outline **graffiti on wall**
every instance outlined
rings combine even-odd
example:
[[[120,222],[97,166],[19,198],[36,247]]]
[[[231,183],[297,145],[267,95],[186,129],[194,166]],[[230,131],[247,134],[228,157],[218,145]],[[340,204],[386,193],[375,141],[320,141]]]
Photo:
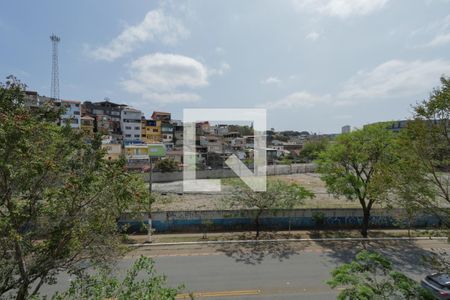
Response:
[[[205,220],[208,220],[209,229],[218,231],[251,230],[254,226],[254,211],[250,210],[243,210],[241,211],[189,211],[167,212],[158,212],[154,214],[153,225],[156,232],[195,232],[204,230]],[[313,229],[326,228],[333,229],[358,228],[362,223],[362,216],[360,216],[360,210],[354,209],[346,209],[334,210],[330,209],[318,210],[306,210],[276,211],[268,212],[261,218],[260,222],[263,227],[268,230],[303,229]],[[369,219],[371,228],[404,228],[408,222],[401,218],[399,212],[391,213],[388,211],[379,211]],[[432,215],[428,215],[424,214],[417,217],[411,223],[412,227],[422,228],[439,226],[439,219]],[[143,228],[137,220],[121,219],[118,224],[131,228],[137,232]],[[319,223],[317,218],[312,215],[319,211],[323,217]]]

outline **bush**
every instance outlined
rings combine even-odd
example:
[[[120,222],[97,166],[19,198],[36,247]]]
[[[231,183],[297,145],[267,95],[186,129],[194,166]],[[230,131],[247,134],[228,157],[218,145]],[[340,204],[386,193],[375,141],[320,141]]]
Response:
[[[155,169],[155,171],[166,172],[171,172],[178,171],[179,169],[178,163],[174,160],[172,159],[163,159],[156,162],[154,167]]]
[[[325,223],[325,214],[323,212],[319,211],[316,211],[312,213],[312,219],[313,219],[316,226],[318,227],[322,227]]]

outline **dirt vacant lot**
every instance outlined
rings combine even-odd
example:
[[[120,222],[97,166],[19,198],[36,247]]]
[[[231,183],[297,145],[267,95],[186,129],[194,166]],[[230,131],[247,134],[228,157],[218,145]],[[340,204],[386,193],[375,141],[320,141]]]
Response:
[[[154,206],[155,210],[173,211],[176,210],[203,210],[226,209],[222,201],[225,197],[229,197],[233,190],[237,179],[230,180],[226,179],[222,181],[222,192],[218,193],[182,193],[182,182],[160,183],[153,184],[153,191],[159,195],[158,202]],[[270,179],[278,179],[292,182],[296,182],[316,194],[315,198],[311,199],[307,199],[303,205],[298,206],[298,208],[346,208],[359,207],[359,203],[346,201],[344,198],[336,198],[327,193],[325,185],[319,177],[319,175],[314,173],[307,173],[303,174],[298,174],[271,176]]]

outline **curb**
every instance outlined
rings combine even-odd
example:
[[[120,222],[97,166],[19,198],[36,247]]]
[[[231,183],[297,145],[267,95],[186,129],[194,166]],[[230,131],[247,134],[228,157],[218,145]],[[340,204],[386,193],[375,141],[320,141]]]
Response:
[[[226,244],[265,243],[290,242],[297,242],[320,241],[397,241],[402,240],[406,241],[423,240],[446,240],[449,238],[447,237],[386,237],[382,237],[378,238],[310,238],[288,239],[277,239],[255,240],[232,240],[210,241],[183,242],[152,243],[147,243],[129,244],[130,247],[148,247],[169,246],[192,245],[207,245]]]

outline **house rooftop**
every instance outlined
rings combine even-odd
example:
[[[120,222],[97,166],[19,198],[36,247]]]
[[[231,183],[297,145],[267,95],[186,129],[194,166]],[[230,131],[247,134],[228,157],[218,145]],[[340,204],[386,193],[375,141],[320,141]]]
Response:
[[[127,106],[122,109],[124,110],[134,112],[141,112],[141,111],[132,107]]]
[[[80,104],[81,102],[82,101],[72,100],[61,100],[61,102],[68,103]]]
[[[168,115],[172,114],[169,112],[154,111],[153,114]]]
[[[84,103],[91,103],[91,104],[100,106],[105,107],[123,107],[127,105],[123,104],[119,104],[108,101],[104,101],[96,102],[87,101]]]

